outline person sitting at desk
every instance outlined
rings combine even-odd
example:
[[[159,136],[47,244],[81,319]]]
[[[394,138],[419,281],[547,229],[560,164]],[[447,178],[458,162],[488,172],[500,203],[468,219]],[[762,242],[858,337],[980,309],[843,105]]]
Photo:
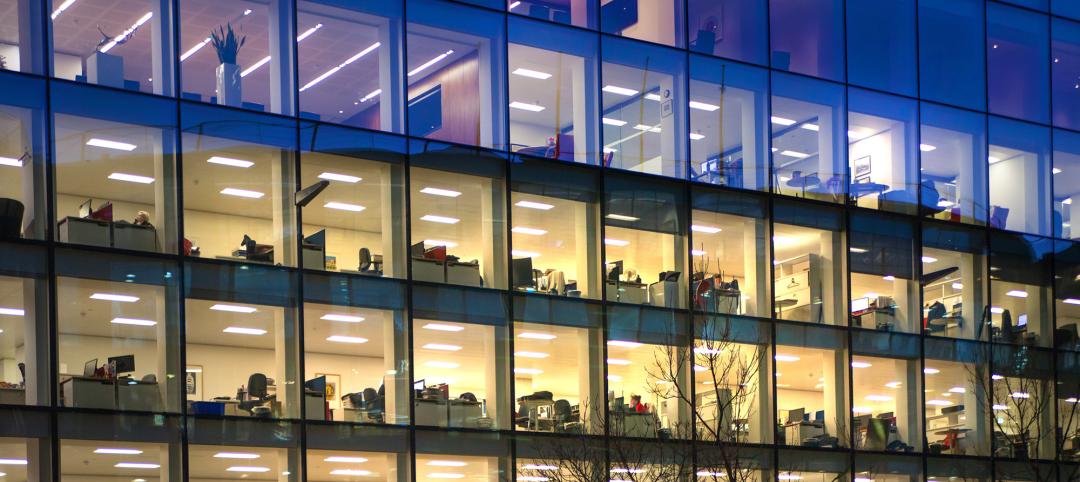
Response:
[[[144,226],[152,228],[153,226],[150,221],[150,214],[146,211],[139,211],[136,215],[132,224],[137,225]]]
[[[632,393],[629,406],[631,412],[640,413],[648,413],[648,407],[641,403],[641,396]]]

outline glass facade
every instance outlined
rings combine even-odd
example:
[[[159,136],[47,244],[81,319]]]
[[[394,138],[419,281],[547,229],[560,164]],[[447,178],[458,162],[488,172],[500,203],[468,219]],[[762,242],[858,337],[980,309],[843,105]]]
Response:
[[[406,0],[367,2],[330,0],[0,0],[0,421],[0,479],[15,481],[529,481],[1060,481],[1080,481],[1080,238],[1072,208],[1080,193],[1080,8],[1068,0]]]

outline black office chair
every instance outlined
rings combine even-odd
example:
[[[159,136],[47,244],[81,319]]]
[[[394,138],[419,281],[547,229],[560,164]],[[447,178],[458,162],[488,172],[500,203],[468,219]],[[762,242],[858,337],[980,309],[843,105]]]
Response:
[[[17,239],[21,237],[21,225],[24,212],[24,205],[18,200],[7,198],[0,198],[0,239]]]
[[[477,398],[476,397],[473,393],[469,392],[464,392],[459,396],[459,400],[463,400],[473,402],[477,402]]]
[[[567,431],[571,430],[572,424],[574,422],[570,403],[564,399],[559,399],[554,402],[553,419],[556,432],[557,431]]]
[[[359,249],[358,257],[359,255],[359,265],[358,270],[362,272],[366,272],[371,268],[372,262],[372,258],[370,250],[365,247]]]
[[[239,409],[251,412],[254,417],[257,411],[256,408],[260,407],[270,400],[268,393],[268,381],[266,375],[259,373],[254,373],[249,378],[247,387],[249,400],[239,402]],[[270,416],[267,410],[263,416]]]

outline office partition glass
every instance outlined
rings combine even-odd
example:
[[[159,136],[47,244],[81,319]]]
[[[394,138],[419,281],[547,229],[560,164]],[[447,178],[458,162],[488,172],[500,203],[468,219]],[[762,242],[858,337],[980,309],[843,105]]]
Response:
[[[1054,346],[1059,349],[1080,351],[1080,305],[1080,258],[1080,245],[1072,241],[1055,240],[1054,245],[1054,313],[1055,317]]]
[[[1050,130],[1039,126],[990,116],[989,129],[989,148],[988,163],[990,215],[988,224],[992,227],[1048,236],[1052,231],[1050,200],[1051,187]]]
[[[1048,86],[1050,82],[1050,65],[1046,61],[1050,54],[1050,39],[1047,16],[1021,9],[990,2],[986,10],[987,34],[986,44],[988,104],[990,113],[1042,123],[1050,122],[1050,106]]]
[[[122,415],[96,415],[73,413],[61,413],[58,419],[59,436],[58,451],[60,481],[131,480],[139,478],[164,482],[183,480],[182,445],[179,432],[181,423],[174,417]]]
[[[692,180],[731,187],[755,190],[767,190],[768,162],[764,137],[767,130],[766,115],[768,99],[768,72],[759,69],[700,56],[693,56],[690,60],[690,175]]]
[[[365,277],[347,277],[317,273],[305,273],[304,278],[304,418],[308,420],[384,424],[407,424],[409,420],[409,382],[407,337],[409,332],[403,285]]]
[[[510,149],[519,154],[569,161],[596,164],[599,158],[597,121],[598,101],[596,93],[598,80],[597,55],[597,38],[594,34],[555,26],[511,16],[508,21],[509,42],[508,49],[509,123]]]
[[[461,144],[504,149],[507,137],[505,115],[507,102],[504,88],[506,71],[505,32],[505,19],[499,14],[439,0],[408,0],[405,72],[406,71],[408,132],[412,136]]]
[[[845,14],[847,58],[847,78],[849,83],[910,96],[915,96],[917,83],[916,54],[917,46],[916,31],[916,0],[906,0],[882,3],[871,0],[848,1]]]
[[[990,236],[990,297],[988,318],[994,341],[1028,345],[1049,346],[1053,344],[1053,322],[1051,318],[1052,303],[1051,292],[1053,240],[1010,233],[992,232]]]
[[[163,95],[174,95],[174,82],[171,65],[176,54],[168,47],[173,43],[165,40],[172,37],[172,11],[160,2],[145,0],[128,0],[107,5],[84,2],[71,2],[51,0],[46,3],[49,13],[49,32],[51,36],[50,68],[52,75],[58,78],[128,90],[147,92]],[[41,7],[26,5],[19,8],[26,16],[26,21],[43,21]],[[37,29],[27,25],[27,36]]]
[[[852,409],[852,430],[854,448],[865,451],[916,452],[922,450],[922,438],[920,404],[920,396],[923,392],[919,358],[919,337],[862,331],[853,331],[852,336],[852,393],[854,405]]]
[[[2,243],[0,249],[5,255],[0,260],[0,335],[0,398],[0,403],[7,405],[50,405],[51,387],[49,316],[49,291],[47,257],[46,250],[35,247]]]
[[[987,386],[989,376],[989,347],[975,342],[956,340],[942,340],[927,338],[924,342],[924,403],[927,451],[932,455],[972,455],[985,456],[990,454],[991,414]]]
[[[922,230],[921,270],[919,280],[922,293],[922,329],[930,335],[957,338],[985,340],[989,337],[984,318],[988,298],[986,277],[987,263],[987,251],[985,233],[977,230],[943,224],[923,223]]]
[[[506,10],[513,13],[562,24],[569,24],[579,27],[595,29],[598,21],[594,2],[583,0],[571,0],[564,2],[548,2],[540,0],[507,0]]]
[[[843,37],[844,2],[836,0],[769,0],[771,63],[772,68],[838,81],[844,81],[845,55]]]
[[[684,85],[686,68],[684,56],[664,48],[623,39],[605,37],[600,40],[603,54],[601,100],[603,166],[680,178],[685,178],[688,137],[686,121],[688,104]]]
[[[783,74],[774,74],[772,78],[771,119],[772,184],[774,193],[822,200],[839,203],[844,200],[846,187],[846,132],[844,90],[840,85]]]
[[[57,236],[60,242],[140,251],[177,252],[176,151],[176,112],[174,103],[165,100],[67,84],[54,84],[51,95],[58,105],[53,116],[54,136]]]
[[[958,479],[970,482],[988,482],[992,480],[990,462],[974,459],[965,460],[965,463],[956,463],[955,459],[947,457],[929,457],[926,462],[927,470],[926,472],[927,480],[939,480]]]
[[[689,47],[691,51],[763,65],[767,65],[767,3],[754,0],[742,0],[721,3],[704,0],[688,0],[689,28]]]
[[[687,268],[685,196],[679,187],[644,178],[614,175],[605,177],[604,233],[605,299],[622,303],[645,304],[669,308],[684,308],[687,300],[686,283],[680,276]]]
[[[693,188],[690,234],[692,272],[691,283],[694,309],[701,312],[759,316],[768,316],[769,307],[768,252],[768,213],[765,199],[744,194]]]
[[[296,138],[295,123],[256,114],[185,103],[182,107],[183,191],[184,240],[181,251],[184,255],[271,265],[294,266],[296,230],[294,197],[297,190],[294,171]]]
[[[1050,54],[1052,58],[1051,69],[1051,89],[1052,113],[1051,120],[1054,126],[1073,129],[1080,129],[1080,96],[1075,95],[1077,81],[1080,77],[1080,23],[1072,22],[1058,18],[1051,18]]]
[[[918,206],[919,177],[918,172],[918,156],[916,148],[918,131],[918,105],[916,101],[858,89],[848,89],[848,129],[847,134],[850,181],[849,192],[849,203],[862,207],[914,214]]]
[[[366,426],[315,425],[305,426],[306,438],[305,467],[308,480],[326,482],[345,480],[353,481],[404,482],[410,480],[410,462],[408,433],[404,430]]]
[[[803,206],[777,201],[773,207],[773,229],[772,238],[773,260],[773,297],[774,317],[778,319],[841,325],[847,317],[845,313],[846,300],[844,279],[846,260],[843,249],[844,244],[842,232],[843,221],[839,211],[825,207]]]
[[[565,166],[558,166],[524,158],[510,166],[510,216],[513,222],[511,229],[511,287],[516,290],[572,297],[599,298],[601,281],[599,277],[600,243],[600,212],[597,193],[598,178],[593,172]]]
[[[778,421],[777,445],[837,448],[850,446],[850,430],[848,426],[849,360],[846,337],[843,332],[831,327],[780,324],[775,327],[776,332],[775,363],[775,396]]]
[[[921,119],[920,140],[921,161],[920,204],[919,215],[957,222],[985,224],[987,216],[987,176],[986,119],[983,115],[922,102],[920,112]]]
[[[8,70],[39,74],[45,70],[45,55],[42,48],[41,29],[44,24],[43,18],[47,11],[45,7],[39,2],[28,0],[17,0],[5,3],[5,13],[0,21],[0,29],[5,33],[0,37],[0,41],[5,45],[2,52],[3,61],[0,65],[0,70]]]
[[[859,453],[855,457],[855,474],[857,478],[880,480],[884,482],[914,482],[923,480],[923,468],[922,459],[916,456],[906,455],[876,455]]]
[[[981,0],[918,0],[919,64],[919,93],[921,98],[977,110],[986,110],[986,85],[985,2]]]
[[[399,133],[404,133],[402,89],[402,2],[332,5],[314,0],[299,0],[297,4],[297,36],[299,115],[303,118]]]
[[[660,439],[688,439],[693,437],[696,425],[692,411],[693,403],[691,387],[693,383],[690,321],[681,313],[644,307],[609,305],[607,333],[607,411],[608,433],[613,436]]]
[[[58,392],[63,407],[152,412],[179,412],[180,379],[179,312],[178,266],[169,262],[122,255],[63,249],[56,252]]]
[[[276,3],[263,3],[246,0],[223,2],[212,0],[179,0],[177,10],[180,19],[179,52],[181,97],[188,100],[281,114],[295,114],[293,105],[294,93],[295,46],[320,33],[303,36],[315,24],[294,23],[291,7]],[[219,48],[213,40],[215,36],[223,42]]]
[[[867,329],[916,333],[920,330],[917,321],[920,317],[915,237],[916,225],[899,218],[856,212],[850,214],[849,248],[850,278],[850,324]]]
[[[185,265],[185,370],[187,374],[186,404],[188,414],[262,418],[299,418],[301,375],[297,371],[299,352],[303,349],[298,342],[297,303],[293,296],[296,281],[291,273],[270,267],[190,262]]]
[[[770,443],[775,427],[772,417],[772,397],[769,376],[773,372],[769,344],[770,329],[764,322],[713,315],[704,315],[695,317],[694,364],[693,368],[694,392],[695,428],[698,438],[720,444],[735,442],[744,443]]]
[[[1056,412],[1056,427],[1058,454],[1061,460],[1073,462],[1080,461],[1080,454],[1077,450],[1080,446],[1080,395],[1080,354],[1072,352],[1058,352],[1056,356],[1057,382],[1054,397],[1053,407]],[[1066,474],[1078,474],[1080,469],[1075,465],[1066,465],[1061,468]]]
[[[1049,350],[1034,349],[999,345],[993,348],[993,368],[989,384],[982,378],[978,379],[980,389],[984,390],[993,412],[994,427],[993,452],[995,457],[1025,460],[1034,459],[1054,459],[1057,451],[1055,446],[1056,428],[1054,417],[1056,401],[1053,378],[1054,357]]]
[[[301,129],[300,187],[304,189],[328,182],[326,189],[308,196],[300,196],[301,232],[301,260],[304,269],[335,271],[366,275],[405,278],[405,196],[404,141],[372,133],[360,132],[333,126],[302,124]]]
[[[0,137],[0,205],[5,206],[5,215],[0,222],[0,239],[28,238],[40,239],[44,237],[49,218],[46,200],[45,124],[44,107],[45,94],[44,81],[5,74],[0,76],[0,128],[5,134]]]
[[[683,2],[674,0],[663,0],[647,2],[630,2],[623,0],[600,0],[600,25],[602,32],[674,47],[685,47],[685,33],[686,11]]]
[[[1080,193],[1080,179],[1075,177],[1080,173],[1080,134],[1062,130],[1053,130],[1053,146],[1051,174],[1053,187],[1052,198],[1053,209],[1051,227],[1054,237],[1073,239],[1080,238],[1080,230],[1074,231],[1071,226],[1072,219],[1080,220],[1080,212],[1073,213],[1073,198]]]

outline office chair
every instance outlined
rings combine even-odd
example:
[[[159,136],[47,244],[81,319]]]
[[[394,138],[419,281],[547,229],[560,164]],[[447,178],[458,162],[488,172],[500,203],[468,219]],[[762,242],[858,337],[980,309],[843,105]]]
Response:
[[[473,402],[477,402],[477,398],[476,397],[473,393],[469,392],[465,392],[458,396],[459,400],[463,400]]]
[[[359,265],[358,270],[362,272],[366,272],[371,268],[372,262],[372,256],[370,251],[367,247],[363,247],[359,249],[358,257],[359,255]]]
[[[254,373],[249,378],[247,387],[249,399],[240,402],[238,407],[242,410],[248,411],[255,417],[257,412],[261,413],[257,416],[270,416],[270,410],[256,410],[269,400],[268,391],[268,381],[266,376],[261,373]]]
[[[553,417],[556,431],[566,431],[567,425],[574,421],[570,404],[566,399],[559,399],[554,402]]]
[[[21,224],[24,213],[24,205],[18,200],[7,198],[0,198],[0,239],[17,239],[21,237]]]

